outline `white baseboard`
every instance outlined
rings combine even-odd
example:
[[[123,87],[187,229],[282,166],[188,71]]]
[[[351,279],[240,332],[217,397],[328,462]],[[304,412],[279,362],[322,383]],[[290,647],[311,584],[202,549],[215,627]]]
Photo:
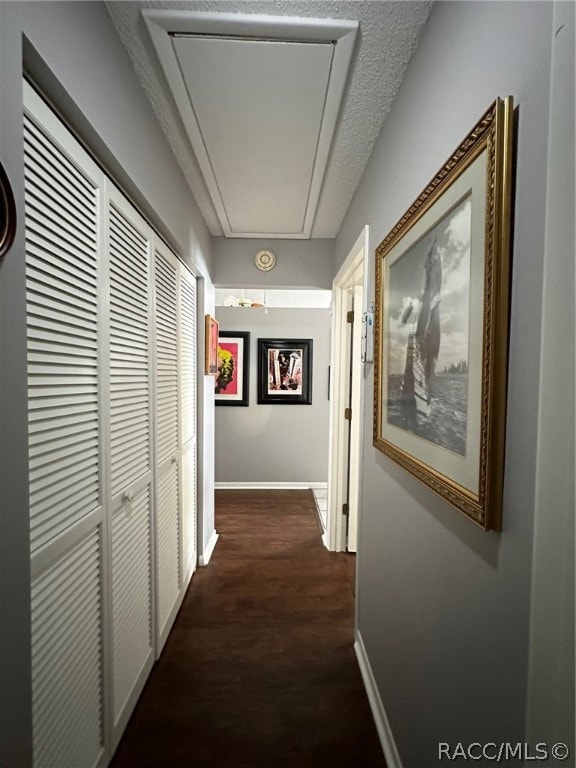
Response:
[[[209,562],[215,548],[219,536],[214,529],[206,547],[204,553],[199,556],[199,566],[203,567],[208,565]]]
[[[388,768],[403,768],[390,725],[382,702],[365,648],[360,633],[356,629],[354,648],[378,733]]]
[[[327,489],[327,482],[293,482],[287,481],[285,482],[216,482],[214,486],[216,490],[239,489],[246,490],[250,489],[257,490],[289,490],[293,489],[297,490],[302,489]]]

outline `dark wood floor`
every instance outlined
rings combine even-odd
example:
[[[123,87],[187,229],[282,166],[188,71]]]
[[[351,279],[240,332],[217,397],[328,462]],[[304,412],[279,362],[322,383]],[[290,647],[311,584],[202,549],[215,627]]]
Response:
[[[311,491],[218,491],[216,497],[216,527],[221,537],[208,567],[197,570],[162,656],[153,671],[111,764],[115,768],[184,768],[216,766],[262,768],[386,768],[384,759],[353,650],[354,596],[354,555],[327,552],[322,544]]]

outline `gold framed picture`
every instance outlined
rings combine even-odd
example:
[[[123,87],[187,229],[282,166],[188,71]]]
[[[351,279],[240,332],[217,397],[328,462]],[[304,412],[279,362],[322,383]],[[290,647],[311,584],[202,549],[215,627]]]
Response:
[[[513,137],[513,100],[496,100],[376,250],[374,445],[485,530],[501,530],[506,398]]]

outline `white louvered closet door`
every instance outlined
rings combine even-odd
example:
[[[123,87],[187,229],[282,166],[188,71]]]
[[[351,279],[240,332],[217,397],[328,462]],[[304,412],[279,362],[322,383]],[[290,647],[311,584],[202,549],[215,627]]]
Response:
[[[28,341],[34,763],[35,768],[98,768],[105,765],[116,746],[152,666],[170,630],[196,563],[196,280],[92,160],[36,93],[25,85],[25,191]]]
[[[178,342],[178,261],[166,247],[157,244],[154,261],[155,312],[156,430],[156,539],[157,589],[156,613],[157,655],[160,653],[180,603],[182,578],[181,544],[182,540],[180,466]]]
[[[196,481],[197,451],[196,421],[197,415],[197,342],[196,307],[196,279],[184,266],[180,265],[179,293],[180,333],[179,356],[180,366],[180,429],[181,469],[183,546],[182,561],[184,565],[184,579],[186,584],[192,574],[197,564],[197,485]]]
[[[32,650],[34,765],[40,768],[52,766],[97,766],[105,762],[104,677],[104,569],[105,529],[103,498],[101,399],[100,272],[102,233],[99,214],[104,179],[100,171],[33,91],[26,86],[25,147],[25,188],[29,393],[29,447],[32,593]]]
[[[119,192],[110,186],[108,211],[109,297],[108,340],[109,416],[109,475],[110,493],[108,505],[111,519],[111,547],[112,712],[113,716],[112,748],[117,744],[154,661],[152,559],[152,386],[151,295],[150,272],[152,232],[144,220]]]

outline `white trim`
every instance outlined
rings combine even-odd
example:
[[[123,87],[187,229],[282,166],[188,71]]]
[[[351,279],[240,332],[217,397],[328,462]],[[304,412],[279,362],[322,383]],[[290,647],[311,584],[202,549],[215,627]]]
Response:
[[[203,553],[200,554],[198,562],[200,567],[207,566],[210,560],[216,546],[219,536],[214,529]]]
[[[224,235],[245,238],[259,238],[304,239],[310,237],[335,128],[355,45],[359,22],[355,20],[340,20],[213,12],[198,12],[171,10],[144,9],[142,15],[166,78],[174,95],[213,205]],[[216,35],[235,38],[256,38],[277,41],[287,40],[320,43],[329,42],[333,44],[333,55],[308,195],[305,217],[300,232],[281,233],[233,231],[205,143],[188,91],[173,44],[173,34],[184,36],[195,35]]]
[[[393,735],[392,730],[381,699],[366,651],[360,632],[356,629],[354,648],[379,737],[385,757],[388,768],[403,768],[399,753]]]
[[[355,276],[365,258],[365,253],[361,253],[361,251],[367,252],[368,248],[368,241],[369,225],[365,225],[362,230],[333,281],[333,286],[343,286],[355,284]],[[362,284],[366,287],[366,281]]]
[[[350,291],[353,291],[362,306],[354,306],[359,328],[361,314],[367,302],[365,286],[367,275],[365,264],[367,258],[369,227],[365,225],[333,281],[333,300],[332,323],[330,423],[329,432],[329,464],[327,526],[326,547],[332,551],[346,551],[348,544],[346,537],[346,521],[342,512],[342,506],[345,501],[348,469],[348,427],[343,418],[344,412],[349,403],[350,331],[346,317],[347,311],[352,302]],[[351,409],[357,413],[358,427],[352,436],[357,443],[350,446],[352,450],[357,452],[356,470],[359,474],[362,462],[363,398],[363,389],[359,380],[353,392],[355,398]],[[353,505],[355,514],[360,508],[361,481],[359,476],[354,486],[358,496]],[[360,349],[354,351],[359,366]],[[351,542],[354,551],[355,542]]]
[[[216,490],[248,489],[257,490],[281,490],[320,489],[327,489],[327,482],[265,482],[216,482],[214,486]]]

